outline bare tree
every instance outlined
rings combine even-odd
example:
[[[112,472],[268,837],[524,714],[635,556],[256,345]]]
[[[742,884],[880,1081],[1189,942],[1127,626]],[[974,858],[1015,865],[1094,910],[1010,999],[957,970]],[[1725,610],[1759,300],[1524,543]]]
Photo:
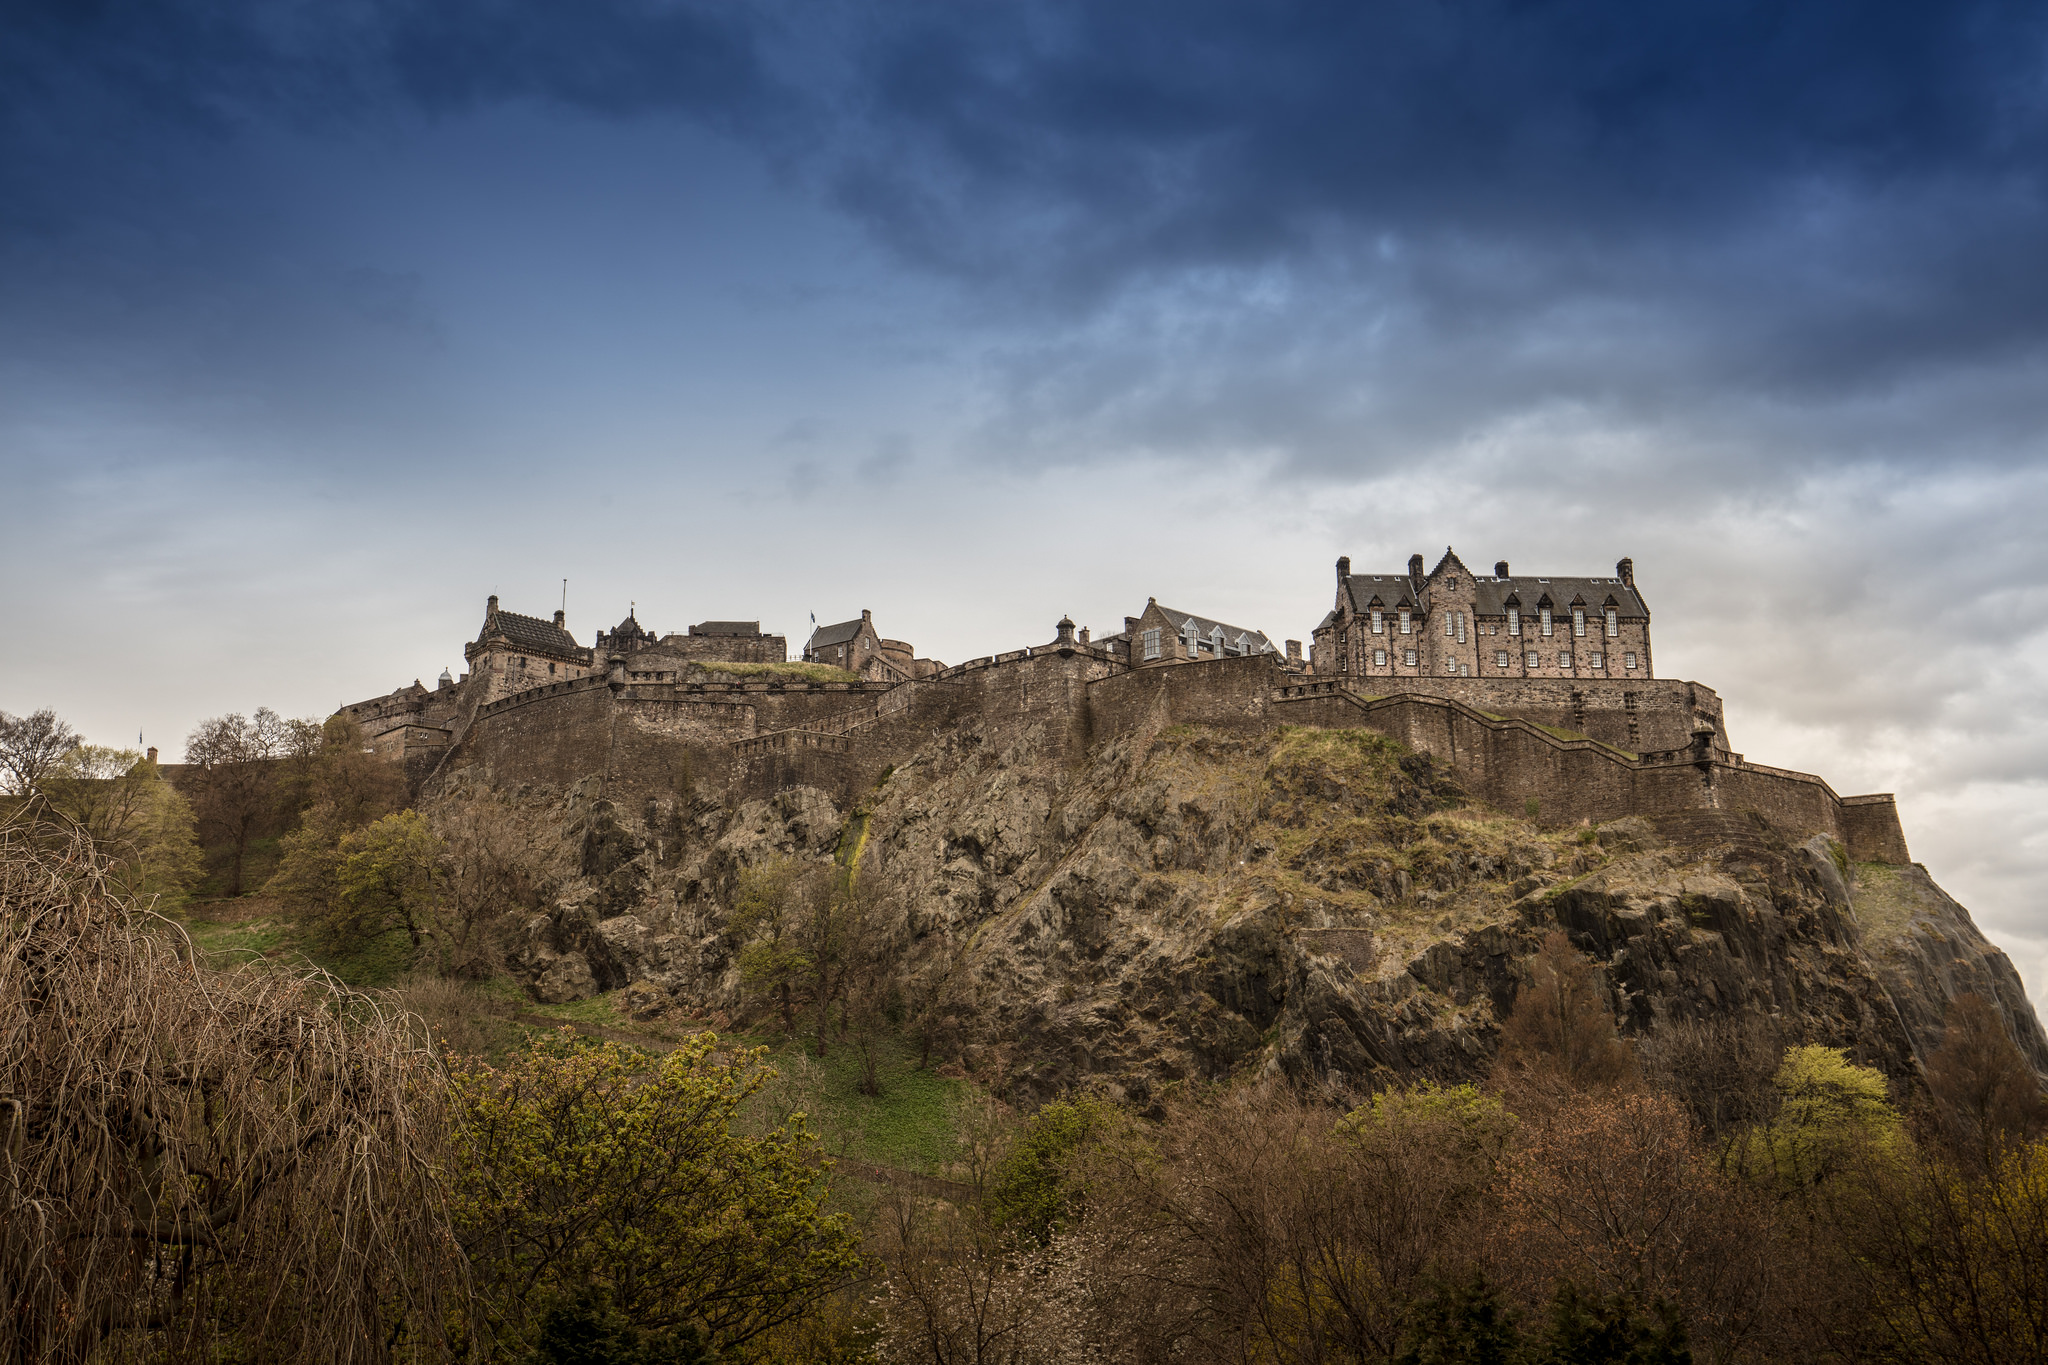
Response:
[[[79,736],[50,709],[44,708],[24,717],[14,717],[0,710],[0,778],[8,792],[28,798],[40,794],[45,780],[65,756],[82,742]]]
[[[1590,960],[1573,948],[1563,931],[1552,929],[1528,964],[1530,976],[1518,991],[1513,1009],[1503,1026],[1496,1078],[1518,1107],[1539,1107],[1569,1092],[1602,1093],[1631,1085],[1637,1078],[1633,1053],[1618,1037],[1606,991],[1596,977]]]
[[[327,980],[268,971],[221,974],[196,966],[176,929],[114,897],[86,835],[58,845],[0,825],[0,1206],[0,1362],[82,1361],[91,1356],[365,1361],[389,1359],[395,1345],[429,1358],[446,1350],[445,1324],[465,1281],[434,1159],[443,1111],[434,1057],[407,1019]]]
[[[224,845],[227,852],[228,896],[242,895],[248,850],[252,841],[276,830],[287,812],[281,810],[280,774],[276,761],[286,753],[292,740],[288,724],[268,708],[259,708],[251,719],[236,713],[203,721],[188,737],[185,757],[194,770],[185,778],[203,837]]]
[[[1963,993],[1949,1003],[1943,1042],[1926,1066],[1928,1087],[1939,1104],[1950,1145],[1959,1156],[1984,1169],[1994,1164],[2000,1151],[2048,1132],[2048,1094],[2044,1096],[2041,1081],[2011,1038],[1996,1010],[1977,993]]]
[[[530,837],[508,806],[480,796],[442,803],[430,812],[431,825],[442,840],[442,887],[449,951],[448,967],[455,975],[485,977],[496,967],[490,940],[492,926],[506,915],[538,908],[550,896],[550,880],[533,855]]]

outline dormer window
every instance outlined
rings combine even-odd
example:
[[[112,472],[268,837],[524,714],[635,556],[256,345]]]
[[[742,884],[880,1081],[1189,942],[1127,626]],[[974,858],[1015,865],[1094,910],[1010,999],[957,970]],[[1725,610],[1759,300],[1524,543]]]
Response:
[[[1370,613],[1370,625],[1371,633],[1377,634],[1384,633],[1384,614],[1382,608],[1374,607]]]
[[[1553,624],[1552,609],[1546,605],[1539,608],[1540,634],[1545,637],[1553,635]]]
[[[1399,633],[1406,634],[1413,634],[1413,624],[1410,609],[1403,608],[1399,612]]]
[[[1195,622],[1191,619],[1184,623],[1183,640],[1187,657],[1191,659],[1198,657],[1199,652],[1200,638]]]
[[[1520,614],[1518,606],[1509,606],[1507,610],[1508,634],[1512,636],[1519,636],[1521,632]]]
[[[1572,612],[1573,622],[1573,634],[1577,637],[1583,637],[1586,632],[1585,610],[1575,607]]]
[[[1608,638],[1618,637],[1618,613],[1615,607],[1608,607],[1605,611],[1605,633]]]

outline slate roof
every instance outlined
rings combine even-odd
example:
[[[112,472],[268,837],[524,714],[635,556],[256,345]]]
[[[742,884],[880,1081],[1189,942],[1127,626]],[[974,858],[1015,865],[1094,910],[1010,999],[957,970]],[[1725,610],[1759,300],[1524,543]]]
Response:
[[[1198,632],[1203,639],[1210,639],[1217,628],[1222,630],[1226,644],[1235,645],[1242,639],[1247,643],[1247,653],[1255,654],[1274,649],[1273,643],[1263,632],[1235,626],[1170,608],[1156,602],[1152,604],[1173,623],[1175,635],[1184,635],[1189,619],[1196,623]]]
[[[751,637],[760,635],[760,621],[708,621],[689,626],[689,634],[695,636],[738,636]]]
[[[1554,609],[1567,611],[1575,599],[1582,599],[1587,610],[1596,613],[1604,608],[1609,598],[1613,599],[1620,615],[1626,617],[1648,617],[1648,610],[1634,590],[1615,577],[1553,577],[1545,579],[1528,576],[1508,577],[1474,576],[1474,612],[1479,616],[1505,616],[1509,595],[1514,595],[1521,610],[1534,612],[1547,594]]]
[[[816,628],[806,648],[812,650],[827,646],[834,646],[851,642],[858,636],[865,622],[863,618],[856,618],[849,621]]]
[[[1366,613],[1374,596],[1378,596],[1384,609],[1392,610],[1404,606],[1414,607],[1416,603],[1412,582],[1406,574],[1365,575],[1354,573],[1345,582],[1351,595],[1353,610],[1358,613]]]
[[[581,657],[585,652],[568,632],[551,621],[499,610],[486,621],[480,640],[494,633],[502,634],[513,645],[537,653],[562,657]]]

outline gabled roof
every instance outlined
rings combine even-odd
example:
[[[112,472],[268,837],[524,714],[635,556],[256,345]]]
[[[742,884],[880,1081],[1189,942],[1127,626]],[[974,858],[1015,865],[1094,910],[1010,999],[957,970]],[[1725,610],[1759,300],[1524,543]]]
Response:
[[[1369,610],[1372,599],[1377,595],[1384,609],[1396,609],[1403,606],[1414,607],[1416,603],[1412,582],[1406,574],[1364,575],[1354,573],[1345,580],[1346,591],[1350,592],[1353,612],[1363,613]]]
[[[1174,624],[1175,635],[1185,635],[1188,621],[1195,622],[1199,634],[1205,639],[1212,637],[1216,631],[1221,630],[1227,643],[1236,644],[1242,639],[1248,643],[1248,653],[1259,653],[1273,648],[1272,642],[1264,633],[1169,608],[1155,601],[1153,605]]]
[[[849,621],[815,628],[806,649],[812,649],[849,643],[859,636],[864,625],[869,624],[865,618],[856,618]]]
[[[585,651],[566,630],[550,621],[499,610],[488,617],[480,634],[479,641],[497,633],[517,647],[541,654],[567,658],[581,657]]]
[[[1505,615],[1511,594],[1522,611],[1536,612],[1546,595],[1555,611],[1568,611],[1575,599],[1581,600],[1589,614],[1602,612],[1611,598],[1622,617],[1647,617],[1649,612],[1635,592],[1618,578],[1550,577],[1517,576],[1506,578],[1479,576],[1474,579],[1475,593],[1474,612],[1480,615]]]

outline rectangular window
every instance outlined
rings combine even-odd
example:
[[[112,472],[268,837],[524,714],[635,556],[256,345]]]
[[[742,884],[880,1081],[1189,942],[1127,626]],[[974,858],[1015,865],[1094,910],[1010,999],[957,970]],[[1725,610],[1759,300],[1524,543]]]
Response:
[[[1413,634],[1413,624],[1410,611],[1406,608],[1399,611],[1399,631],[1403,634]]]
[[[1147,660],[1159,658],[1161,653],[1161,630],[1155,628],[1143,632],[1143,658]]]
[[[1526,668],[1533,670],[1540,667],[1540,659],[1539,654],[1535,651],[1528,651],[1526,655]]]
[[[1625,668],[1630,670],[1637,668],[1637,655],[1633,652],[1627,652],[1625,655]]]
[[[1374,608],[1370,614],[1370,631],[1375,634],[1384,633],[1384,618],[1382,609]]]
[[[1409,649],[1405,651],[1404,662],[1406,666],[1411,667],[1417,666],[1417,651],[1413,649]]]
[[[1455,613],[1457,642],[1461,644],[1467,643],[1468,618],[1466,613],[1461,611]]]
[[[1456,635],[1455,612],[1447,612],[1444,617],[1445,625],[1445,632],[1447,639]]]
[[[1608,638],[1618,637],[1618,614],[1616,609],[1610,608],[1605,611],[1605,633]]]
[[[1508,634],[1512,637],[1518,637],[1521,633],[1519,614],[1519,608],[1510,606],[1507,614],[1508,624]]]
[[[1539,610],[1540,622],[1540,634],[1546,638],[1553,634],[1552,608],[1542,606]]]
[[[1585,613],[1583,609],[1573,608],[1573,634],[1577,637],[1584,637],[1586,633]]]
[[[1573,665],[1572,655],[1568,652],[1562,652],[1559,656],[1558,666],[1563,669],[1570,669]]]
[[[548,666],[549,675],[554,675],[556,672],[556,663],[550,662]]]
[[[1596,651],[1588,654],[1588,667],[1598,670],[1604,668],[1604,654]]]
[[[1505,670],[1510,666],[1510,654],[1506,651],[1498,651],[1496,654],[1496,667]]]
[[[1387,663],[1387,652],[1383,649],[1375,649],[1374,652],[1373,662],[1375,667],[1385,667]]]

